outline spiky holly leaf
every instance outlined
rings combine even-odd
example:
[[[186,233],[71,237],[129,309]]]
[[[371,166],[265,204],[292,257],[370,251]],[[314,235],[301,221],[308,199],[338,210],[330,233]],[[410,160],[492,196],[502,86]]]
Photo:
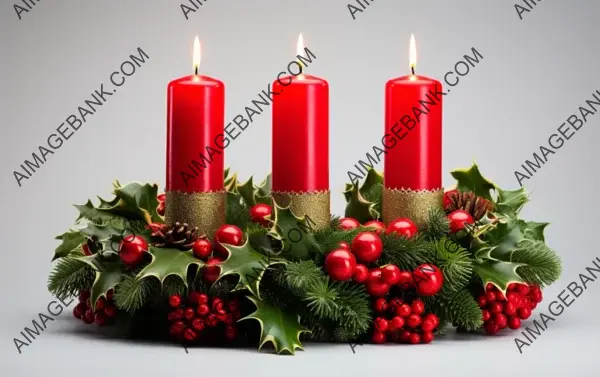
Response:
[[[299,338],[301,333],[310,331],[305,328],[300,324],[298,315],[284,312],[281,308],[270,305],[254,297],[247,297],[252,301],[256,307],[256,311],[240,320],[254,319],[259,322],[261,329],[261,336],[259,344],[259,350],[268,342],[272,343],[277,354],[286,351],[293,355],[296,349],[304,350]]]
[[[257,190],[257,194],[258,196],[263,198],[267,198],[271,195],[272,187],[272,178],[271,174],[268,174],[267,176],[260,184],[256,186]]]
[[[62,241],[60,245],[55,249],[55,253],[52,261],[66,256],[74,249],[80,247],[85,240],[84,236],[78,231],[70,231],[62,234],[54,238]]]
[[[260,293],[259,288],[262,277],[267,268],[272,265],[284,263],[283,260],[268,255],[264,255],[256,251],[247,240],[242,246],[238,246],[222,244],[228,250],[229,254],[228,258],[220,264],[220,274],[218,280],[227,275],[235,275],[239,276],[239,280],[237,289],[241,289],[246,288],[254,295],[260,298]]]
[[[91,266],[95,272],[95,279],[90,294],[91,306],[95,308],[96,301],[101,297],[105,297],[108,291],[115,288],[117,284],[119,284],[125,271],[125,266],[119,259],[103,257],[103,253],[97,253],[93,255],[74,258],[84,262]]]
[[[497,200],[495,204],[497,211],[502,214],[508,216],[512,217],[516,217],[522,208],[528,200],[528,197],[524,187],[517,190],[503,190],[497,186],[496,188],[498,195]]]
[[[227,176],[229,175],[229,169],[228,167],[225,174],[226,174],[224,182],[224,187],[227,192],[237,193],[238,182],[237,179],[237,173],[234,173],[231,177]]]
[[[259,185],[255,185],[253,181],[253,177],[250,177],[246,182],[242,184],[237,186],[237,190],[243,199],[245,203],[249,208],[259,203],[270,204],[271,182],[270,175]]]
[[[121,216],[107,211],[102,209],[110,208],[110,203],[100,198],[101,203],[99,207],[95,207],[90,199],[84,205],[74,205],[79,212],[79,216],[77,220],[84,219],[90,220],[90,221],[103,223],[112,221],[112,220],[121,218]]]
[[[482,176],[477,165],[475,163],[469,168],[457,169],[452,171],[451,174],[457,181],[457,188],[459,191],[472,192],[477,195],[494,202],[492,197],[490,191],[497,188],[496,184]]]
[[[514,283],[525,283],[517,273],[516,269],[524,264],[510,262],[491,260],[486,260],[482,262],[474,264],[474,272],[482,279],[484,288],[488,283],[492,283],[501,291],[505,294],[509,284]]]
[[[522,232],[526,238],[539,241],[545,242],[544,232],[545,228],[549,225],[549,223],[541,222],[523,222],[521,228]]]
[[[245,203],[248,207],[253,207],[256,203],[256,190],[253,181],[252,175],[246,182],[238,186],[237,190],[243,199]]]
[[[110,239],[114,236],[122,235],[124,227],[123,229],[121,226],[115,226],[115,223],[111,223],[97,224],[89,221],[83,220],[75,224],[74,227],[77,230],[82,234],[89,237],[96,236],[99,243],[100,241],[102,243]],[[116,225],[120,225],[117,222]]]
[[[362,223],[379,218],[380,214],[378,210],[384,176],[373,169],[369,169],[364,182],[360,188],[358,182],[355,184],[346,184],[346,188],[344,195],[347,203],[345,211],[345,216],[354,218]]]
[[[272,227],[267,234],[282,243],[281,256],[289,260],[304,260],[309,259],[312,252],[320,249],[314,237],[313,228],[313,224],[317,224],[308,216],[297,217],[292,211],[290,207],[281,207],[273,200]]]
[[[159,203],[157,197],[159,187],[155,184],[152,185],[133,182],[122,187],[118,181],[113,185],[115,186],[114,193],[120,200],[111,208],[101,209],[119,214],[129,219],[135,219],[140,218],[144,220],[148,223],[157,222],[163,222],[162,218],[156,211]]]
[[[511,261],[511,255],[513,251],[517,249],[518,242],[522,240],[523,236],[521,229],[523,221],[512,218],[510,218],[506,221],[497,223],[493,229],[485,233],[485,234],[482,238],[485,243],[485,247],[477,251],[476,256],[480,258],[488,258],[505,261]]]
[[[203,261],[196,258],[191,250],[181,251],[177,249],[167,248],[157,248],[150,245],[148,252],[152,257],[152,262],[139,272],[136,279],[143,279],[152,276],[157,278],[162,285],[165,279],[169,276],[174,275],[180,278],[186,286],[188,281],[187,276],[188,270],[191,265],[197,265],[200,270],[204,265]]]

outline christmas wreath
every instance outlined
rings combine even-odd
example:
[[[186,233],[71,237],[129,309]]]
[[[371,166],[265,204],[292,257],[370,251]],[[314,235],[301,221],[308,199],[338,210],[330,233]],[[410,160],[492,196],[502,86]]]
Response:
[[[458,185],[444,194],[443,209],[430,210],[427,225],[418,230],[410,218],[397,219],[385,225],[380,220],[383,176],[371,169],[362,184],[348,184],[344,193],[347,204],[344,218],[332,217],[329,227],[314,229],[310,217],[296,215],[288,208],[278,205],[271,197],[269,178],[257,186],[251,178],[243,184],[227,170],[224,177],[227,192],[226,223],[210,238],[184,223],[164,224],[165,196],[159,194],[157,185],[136,183],[114,184],[114,199],[75,205],[80,214],[72,228],[56,238],[60,241],[53,258],[56,263],[48,281],[49,291],[58,297],[79,296],[79,303],[73,308],[73,316],[88,324],[115,325],[132,336],[171,340],[188,344],[239,345],[272,345],[277,354],[303,348],[301,341],[429,343],[450,325],[464,331],[495,334],[506,328],[517,329],[542,299],[541,289],[560,278],[561,260],[545,243],[544,230],[548,224],[520,220],[519,211],[529,199],[524,189],[504,190],[481,175],[477,166],[451,172]]]

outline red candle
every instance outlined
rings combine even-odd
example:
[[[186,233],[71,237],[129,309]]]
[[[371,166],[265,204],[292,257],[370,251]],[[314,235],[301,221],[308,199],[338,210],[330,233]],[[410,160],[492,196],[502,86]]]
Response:
[[[301,192],[324,191],[329,190],[329,144],[328,135],[329,106],[328,95],[329,91],[327,81],[313,76],[301,74],[296,76],[283,77],[273,83],[273,93],[281,93],[274,96],[272,117],[272,190],[280,192]],[[298,56],[305,50],[300,37],[298,45]]]
[[[223,145],[224,121],[224,84],[220,81],[206,76],[198,75],[200,60],[200,43],[197,37],[194,43],[194,70],[195,74],[177,79],[169,83],[168,90],[166,191],[176,191],[188,193],[210,192],[224,190],[224,158],[223,149],[217,146]]]
[[[439,190],[442,186],[442,87],[440,82],[423,76],[414,75],[414,69],[416,65],[416,49],[413,35],[411,36],[410,65],[413,74],[389,80],[386,85],[385,131],[388,138],[397,137],[397,145],[387,150],[384,161],[384,184],[386,188],[395,189],[430,190]]]

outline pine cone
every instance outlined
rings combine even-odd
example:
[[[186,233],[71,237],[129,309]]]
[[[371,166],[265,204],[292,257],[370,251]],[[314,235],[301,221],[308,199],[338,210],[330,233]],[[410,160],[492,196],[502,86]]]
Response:
[[[471,214],[474,220],[479,220],[489,211],[493,210],[493,204],[488,200],[482,197],[476,195],[471,192],[463,192],[455,190],[444,193],[444,210],[447,212],[452,212],[456,210],[463,210]]]
[[[193,244],[199,237],[197,233],[198,229],[197,226],[190,230],[187,223],[181,223],[177,222],[172,225],[164,225],[161,229],[157,229],[152,232],[153,241],[153,245],[157,247],[174,248],[182,250],[187,250],[191,249]]]

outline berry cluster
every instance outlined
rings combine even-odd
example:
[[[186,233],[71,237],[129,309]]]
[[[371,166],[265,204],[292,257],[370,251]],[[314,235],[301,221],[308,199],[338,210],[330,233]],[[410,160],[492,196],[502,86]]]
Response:
[[[118,311],[113,300],[113,291],[111,290],[106,294],[106,298],[101,297],[97,300],[94,310],[91,306],[90,299],[90,291],[80,291],[78,298],[79,302],[73,310],[73,316],[78,319],[81,319],[84,323],[89,324],[95,323],[101,326],[106,324],[115,317]]]
[[[412,344],[425,343],[430,343],[434,337],[434,331],[439,325],[439,319],[435,314],[431,313],[425,314],[425,307],[423,302],[419,299],[414,299],[410,304],[404,302],[399,298],[393,298],[388,302],[383,298],[379,298],[374,301],[374,311],[379,314],[374,320],[374,331],[371,339],[373,343],[380,344],[389,341],[399,343],[408,343]]]
[[[222,299],[217,297],[211,298],[205,294],[193,291],[188,296],[185,303],[179,295],[172,295],[169,299],[169,304],[172,309],[168,315],[168,319],[171,323],[169,333],[172,338],[181,341],[190,343],[196,341],[201,334],[210,329],[215,329],[224,326],[224,335],[227,340],[231,341],[235,339],[238,333],[236,322],[241,317],[240,312],[239,302],[236,298],[226,302]]]
[[[478,298],[478,303],[482,310],[482,314],[486,333],[492,335],[496,334],[501,330],[507,327],[514,330],[520,328],[522,320],[528,319],[531,315],[532,311],[543,298],[541,289],[535,285],[530,285],[513,283],[509,285],[506,296],[492,284],[488,284],[484,292]]]

